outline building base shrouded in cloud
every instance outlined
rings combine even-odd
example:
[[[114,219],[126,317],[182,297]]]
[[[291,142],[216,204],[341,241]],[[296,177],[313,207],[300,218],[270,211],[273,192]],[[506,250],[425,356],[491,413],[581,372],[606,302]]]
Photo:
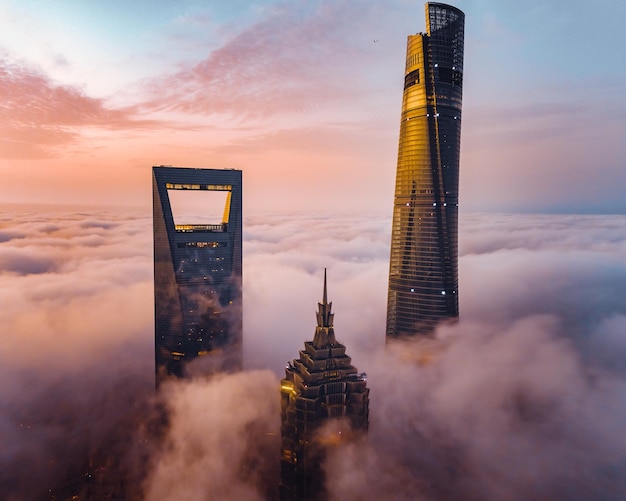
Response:
[[[240,170],[161,167],[153,167],[154,288],[155,304],[155,351],[157,384],[168,376],[181,377],[189,375],[189,362],[198,358],[196,365],[200,374],[240,370],[242,365],[242,174]],[[193,213],[189,211],[189,201],[196,202]]]
[[[313,341],[306,341],[299,357],[287,365],[285,378],[281,382],[281,426],[282,444],[280,497],[282,501],[325,499],[324,474],[322,466],[325,455],[333,446],[367,431],[369,415],[369,390],[366,386],[366,376],[351,365],[351,358],[346,355],[346,347],[336,341],[333,324],[332,302],[327,302],[326,274],[325,273],[323,299],[318,305],[317,324]]]
[[[438,3],[426,3],[427,32],[408,36],[392,228],[387,317],[387,338],[431,332],[439,321],[458,318],[458,199],[464,35],[464,14],[458,8]]]

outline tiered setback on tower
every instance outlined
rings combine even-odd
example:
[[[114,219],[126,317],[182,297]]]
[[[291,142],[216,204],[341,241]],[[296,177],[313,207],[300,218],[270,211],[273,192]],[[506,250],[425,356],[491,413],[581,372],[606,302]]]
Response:
[[[358,373],[356,368],[351,365],[351,358],[345,354],[346,347],[336,341],[333,326],[332,303],[327,303],[326,276],[325,274],[323,301],[318,303],[317,324],[314,340],[305,342],[305,349],[299,352],[300,357],[287,365],[285,378],[281,382],[282,453],[281,464],[281,501],[303,500],[324,498],[324,476],[321,468],[325,453],[328,448],[352,436],[367,431],[369,410],[369,390],[366,386],[366,375]]]
[[[186,363],[199,356],[212,357],[206,365],[209,372],[241,370],[242,361],[241,333],[242,325],[242,300],[241,287],[242,265],[242,182],[241,171],[166,167],[153,167],[154,282],[155,300],[155,350],[157,383],[167,376],[184,377]],[[224,214],[221,224],[175,224],[168,194],[169,190],[202,190],[227,192]]]
[[[393,337],[431,332],[440,320],[458,317],[458,198],[464,34],[464,13],[457,8],[437,3],[426,3],[427,34],[410,35],[408,39],[392,229],[387,321],[387,337]]]

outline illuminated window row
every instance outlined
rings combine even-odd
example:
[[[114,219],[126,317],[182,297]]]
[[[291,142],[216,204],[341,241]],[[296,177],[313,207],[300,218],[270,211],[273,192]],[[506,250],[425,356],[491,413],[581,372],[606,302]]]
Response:
[[[226,222],[221,224],[211,225],[199,224],[189,225],[191,224],[181,225],[175,225],[176,232],[190,233],[197,232],[227,232],[228,226]]]
[[[173,183],[166,183],[166,189],[172,189],[185,190],[183,189],[192,190],[199,190],[200,188],[200,184],[193,184]]]
[[[221,191],[232,191],[232,185],[222,184],[199,184],[177,183],[166,183],[166,189],[175,190],[198,190]]]
[[[209,248],[225,247],[229,244],[226,242],[181,242],[177,244],[177,248],[204,248],[208,247]]]

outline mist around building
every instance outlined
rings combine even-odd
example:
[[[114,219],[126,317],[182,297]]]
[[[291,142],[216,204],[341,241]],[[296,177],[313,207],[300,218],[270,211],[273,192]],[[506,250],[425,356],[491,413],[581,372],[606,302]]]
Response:
[[[624,216],[460,214],[460,323],[442,328],[428,343],[411,340],[388,347],[383,339],[388,272],[389,218],[375,215],[251,215],[244,219],[244,372],[209,380],[186,379],[154,396],[152,220],[146,212],[73,209],[4,208],[1,246],[3,350],[0,354],[3,447],[0,451],[0,489],[5,499],[43,499],[65,479],[103,473],[89,468],[89,451],[115,451],[116,462],[131,478],[139,499],[264,499],[269,462],[278,483],[280,450],[280,383],[287,362],[295,359],[305,340],[313,340],[325,266],[328,270],[336,336],[346,347],[358,371],[367,372],[370,391],[370,423],[366,441],[351,444],[327,459],[329,499],[384,498],[392,493],[399,500],[462,499],[622,499],[626,461],[622,427],[626,414],[624,369],[626,314],[623,299],[626,274]],[[160,430],[162,441],[151,440],[163,405],[169,410],[170,422]]]

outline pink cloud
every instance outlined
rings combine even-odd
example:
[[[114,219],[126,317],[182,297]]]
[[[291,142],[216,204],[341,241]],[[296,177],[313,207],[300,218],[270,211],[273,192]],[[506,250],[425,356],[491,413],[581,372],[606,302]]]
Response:
[[[147,105],[159,109],[173,109],[189,113],[232,113],[238,116],[259,117],[281,113],[298,113],[322,108],[329,109],[364,92],[372,76],[362,70],[371,54],[372,39],[366,33],[381,12],[376,8],[355,9],[351,2],[321,2],[313,4],[301,1],[281,4],[273,9],[267,18],[248,28],[220,48],[214,51],[203,61],[152,85],[151,92],[156,95]],[[351,23],[344,22],[349,16]]]
[[[108,108],[104,100],[89,97],[76,87],[65,85],[58,85],[39,70],[23,62],[12,60],[5,54],[0,54],[0,91],[3,101],[0,111],[0,156],[7,158],[45,158],[55,155],[55,148],[73,143],[81,136],[81,128],[90,126],[107,129],[123,129],[152,126],[155,122],[135,120],[130,110],[116,110]]]

